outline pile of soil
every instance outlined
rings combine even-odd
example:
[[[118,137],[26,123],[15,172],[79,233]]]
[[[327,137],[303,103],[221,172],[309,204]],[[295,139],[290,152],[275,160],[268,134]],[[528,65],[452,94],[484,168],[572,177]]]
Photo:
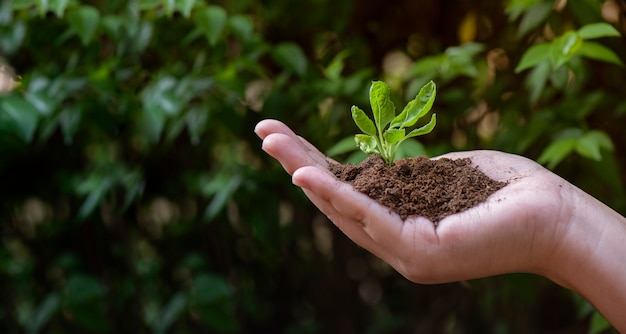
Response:
[[[435,160],[431,160],[425,157],[407,158],[397,160],[392,167],[388,167],[380,156],[376,154],[371,156],[358,165],[346,164],[348,165],[333,164],[329,168],[339,179],[350,184],[357,190],[365,194],[399,214],[403,220],[411,216],[423,216],[431,220],[435,225],[446,216],[466,210],[484,201],[496,191],[504,187],[506,183],[493,180],[471,165],[471,160],[467,158],[454,160],[443,158]]]

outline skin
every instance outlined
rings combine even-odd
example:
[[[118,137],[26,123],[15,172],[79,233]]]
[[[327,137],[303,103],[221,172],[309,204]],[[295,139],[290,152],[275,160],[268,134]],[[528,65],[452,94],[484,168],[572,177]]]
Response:
[[[356,243],[388,263],[409,280],[422,284],[433,284],[472,279],[507,273],[524,272],[542,275],[567,288],[576,291],[588,300],[621,332],[626,332],[626,219],[599,201],[533,161],[520,156],[494,151],[474,151],[450,153],[442,156],[453,159],[470,158],[473,164],[489,177],[510,183],[476,207],[447,217],[440,221],[436,228],[432,222],[422,217],[411,217],[404,221],[397,215],[347,184],[339,181],[327,169],[329,159],[306,140],[298,136],[284,124],[275,120],[264,120],[257,125],[255,131],[263,141],[263,150],[276,159],[291,176],[293,183],[301,188],[311,201],[344,233]]]

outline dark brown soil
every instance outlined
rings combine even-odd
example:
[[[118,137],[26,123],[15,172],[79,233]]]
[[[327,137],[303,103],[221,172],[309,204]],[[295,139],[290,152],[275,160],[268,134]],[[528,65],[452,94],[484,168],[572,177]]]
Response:
[[[446,216],[466,210],[486,200],[491,194],[505,186],[506,183],[495,181],[485,175],[479,170],[471,165],[470,159],[453,160],[444,158],[435,160],[431,160],[425,157],[408,158],[397,160],[393,167],[387,167],[380,155],[373,155],[358,165],[332,165],[328,168],[341,180],[350,184],[357,190],[369,196],[399,214],[403,220],[411,216],[423,216],[431,220],[435,225]]]

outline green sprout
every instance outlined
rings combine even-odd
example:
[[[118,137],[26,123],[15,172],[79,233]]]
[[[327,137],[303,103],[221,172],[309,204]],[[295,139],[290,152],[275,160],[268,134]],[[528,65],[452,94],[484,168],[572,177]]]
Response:
[[[408,138],[428,134],[433,130],[436,124],[436,115],[432,114],[430,121],[425,125],[406,133],[406,128],[412,127],[421,118],[429,112],[434,102],[436,94],[436,86],[432,80],[423,86],[415,98],[408,103],[399,115],[395,115],[395,106],[390,98],[390,90],[387,84],[381,81],[373,81],[369,93],[369,97],[374,118],[374,122],[358,106],[352,106],[351,111],[353,120],[364,134],[356,134],[355,140],[358,147],[367,154],[379,153],[388,166],[393,165],[398,147]]]

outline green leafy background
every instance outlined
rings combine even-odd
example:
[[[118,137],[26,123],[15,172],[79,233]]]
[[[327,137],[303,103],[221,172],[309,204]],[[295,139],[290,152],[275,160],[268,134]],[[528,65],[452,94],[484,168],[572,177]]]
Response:
[[[432,111],[438,113],[438,126],[430,135],[406,141],[399,155],[435,155],[455,150],[495,149],[524,155],[538,161],[620,212],[625,213],[626,132],[622,129],[626,115],[624,56],[626,52],[626,19],[623,1],[383,1],[279,0],[111,0],[0,0],[0,333],[454,333],[597,333],[613,331],[605,319],[581,298],[538,276],[517,274],[432,286],[415,285],[351,242],[307,201],[278,163],[263,153],[252,128],[263,118],[278,118],[340,161],[359,161],[352,136],[359,131],[350,116],[350,105],[368,106],[368,88],[374,79],[389,83],[395,105],[405,105],[429,79],[437,82],[438,96]]]

